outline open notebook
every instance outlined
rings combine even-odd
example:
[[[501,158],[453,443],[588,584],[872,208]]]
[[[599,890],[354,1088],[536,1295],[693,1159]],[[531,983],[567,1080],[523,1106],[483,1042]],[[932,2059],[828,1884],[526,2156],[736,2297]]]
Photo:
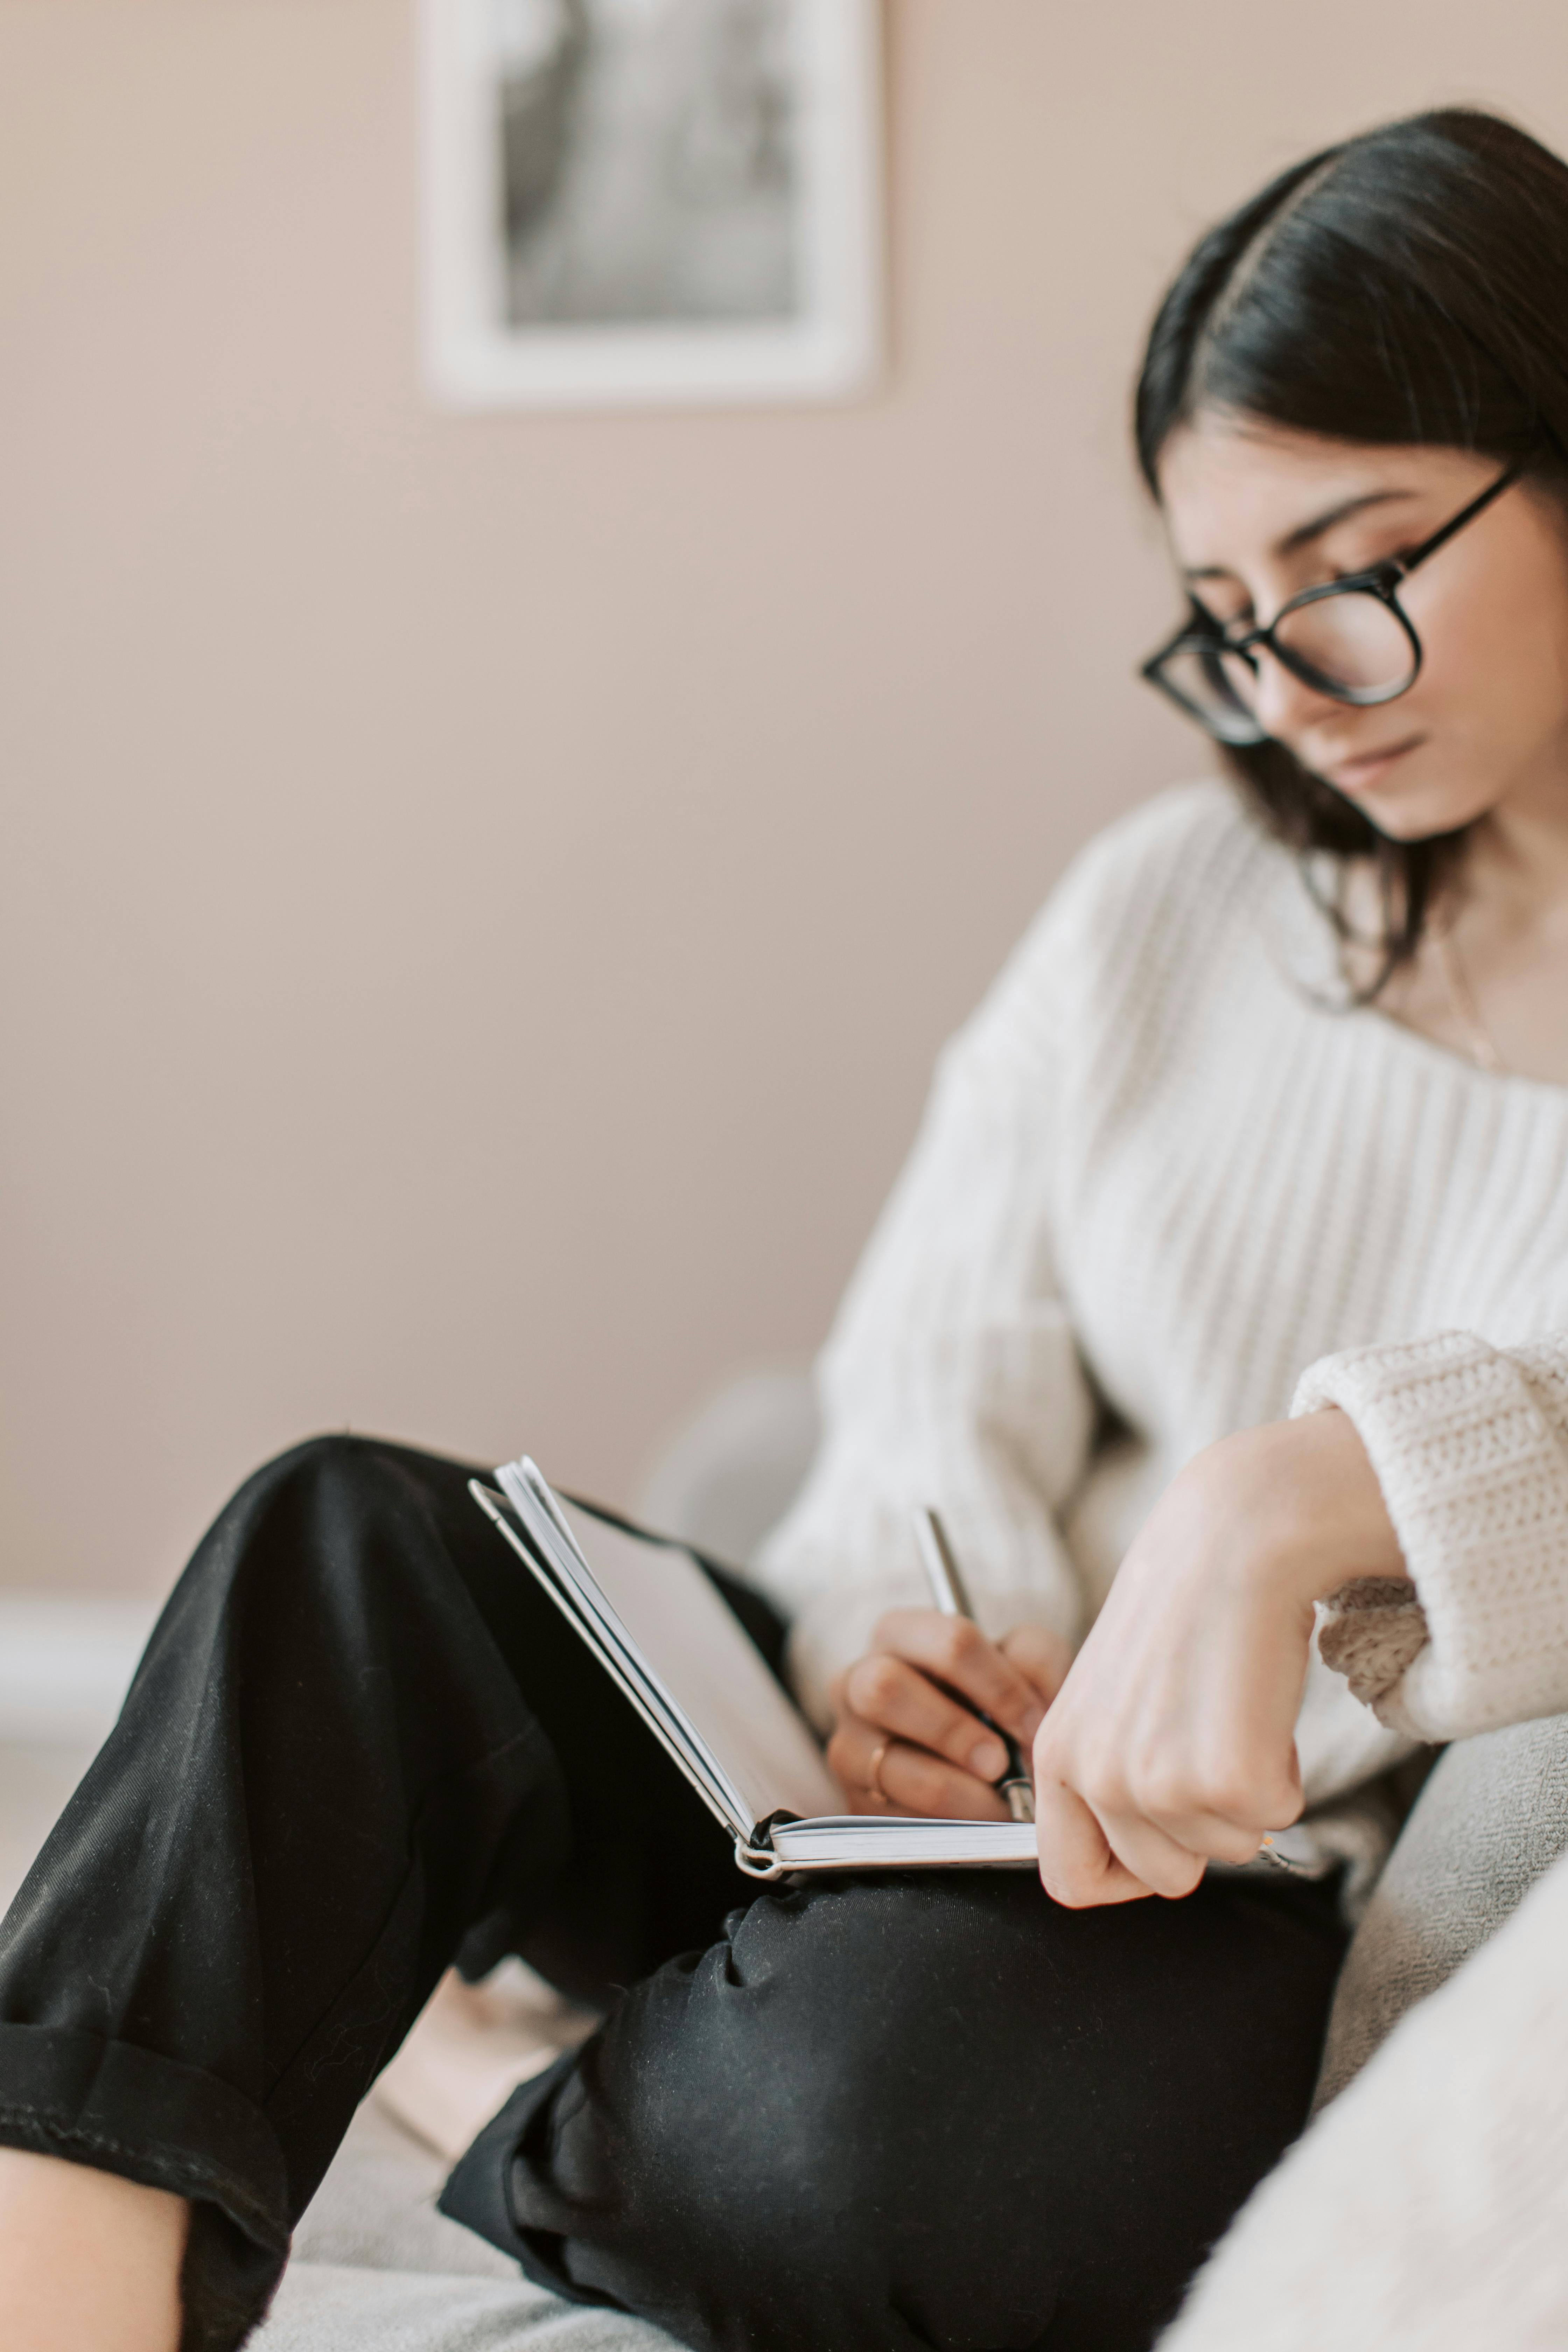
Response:
[[[683,1547],[635,1535],[557,1497],[527,1456],[495,1471],[499,1492],[474,1479],[471,1492],[734,1839],[738,1865],[752,1875],[771,1879],[789,1871],[847,1868],[1033,1864],[1037,1837],[1031,1823],[841,1814],[840,1795],[811,1733],[713,1584]]]

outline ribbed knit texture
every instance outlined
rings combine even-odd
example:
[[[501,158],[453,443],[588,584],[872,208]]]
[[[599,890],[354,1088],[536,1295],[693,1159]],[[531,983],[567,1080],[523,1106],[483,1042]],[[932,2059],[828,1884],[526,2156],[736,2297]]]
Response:
[[[1373,1461],[1417,1593],[1428,1639],[1407,1666],[1390,1644],[1387,1675],[1352,1678],[1385,1722],[1422,1738],[1449,1740],[1568,1708],[1568,1342],[1539,1342],[1507,1353],[1464,1331],[1331,1357],[1308,1372],[1297,1398],[1298,1411],[1337,1403],[1352,1417]]]
[[[1226,1433],[1331,1401],[1343,1405],[1365,1437],[1406,1550],[1432,1637],[1395,1686],[1378,1692],[1388,1729],[1315,1659],[1298,1734],[1310,1802],[1346,1790],[1393,1759],[1410,1734],[1440,1738],[1568,1705],[1568,1090],[1476,1070],[1373,1010],[1342,1010],[1331,937],[1289,856],[1263,837],[1225,786],[1205,783],[1168,793],[1100,835],[1074,865],[973,1020],[945,1051],[920,1136],[855,1276],[818,1370],[826,1437],[807,1490],[763,1553],[762,1577],[795,1619],[793,1664],[803,1698],[822,1717],[829,1676],[861,1651],[882,1608],[925,1598],[909,1525],[912,1506],[935,1502],[947,1518],[988,1629],[1036,1618],[1081,1639],[1139,1523],[1180,1465]]]

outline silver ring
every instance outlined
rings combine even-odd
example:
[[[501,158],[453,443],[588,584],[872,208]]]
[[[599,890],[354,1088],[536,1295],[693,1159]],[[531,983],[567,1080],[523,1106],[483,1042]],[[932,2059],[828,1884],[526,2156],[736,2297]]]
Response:
[[[870,1759],[867,1786],[868,1793],[886,1805],[891,1801],[880,1780],[881,1767],[891,1743],[884,1738],[877,1747]]]

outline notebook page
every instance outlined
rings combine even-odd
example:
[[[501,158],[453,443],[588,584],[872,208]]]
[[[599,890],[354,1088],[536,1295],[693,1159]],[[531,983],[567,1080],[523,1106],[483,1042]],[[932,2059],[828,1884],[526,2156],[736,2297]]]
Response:
[[[911,1817],[841,1816],[779,1826],[773,1834],[773,1854],[786,1868],[946,1867],[956,1866],[1034,1867],[1037,1860],[1035,1824]]]
[[[584,1580],[570,1538],[562,1532],[552,1513],[540,1507],[531,1487],[517,1482],[501,1496],[493,1496],[479,1480],[469,1480],[469,1491],[645,1721],[719,1820],[737,1835],[749,1837],[755,1822],[702,1741],[676,1712],[668,1696],[655,1685],[642,1659],[632,1654],[622,1630],[611,1624],[602,1599],[590,1607],[584,1596]],[[521,1533],[503,1507],[508,1505],[521,1524]],[[510,1469],[497,1474],[510,1483]]]
[[[782,1806],[805,1816],[839,1811],[843,1799],[803,1720],[709,1579],[684,1549],[634,1537],[554,1496],[555,1505],[611,1607],[660,1682],[705,1741],[757,1821]]]

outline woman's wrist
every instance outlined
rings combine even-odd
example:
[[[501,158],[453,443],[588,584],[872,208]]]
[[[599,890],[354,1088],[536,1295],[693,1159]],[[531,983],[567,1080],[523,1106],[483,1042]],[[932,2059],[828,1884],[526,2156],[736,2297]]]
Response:
[[[1335,1406],[1291,1421],[1269,1423],[1222,1441],[1203,1457],[1206,1470],[1228,1490],[1239,1517],[1238,1569],[1251,1580],[1260,1574],[1276,1593],[1304,1607],[1327,1599],[1347,1583],[1359,1579],[1408,1580],[1408,1570],[1372,1463],[1350,1417]]]

